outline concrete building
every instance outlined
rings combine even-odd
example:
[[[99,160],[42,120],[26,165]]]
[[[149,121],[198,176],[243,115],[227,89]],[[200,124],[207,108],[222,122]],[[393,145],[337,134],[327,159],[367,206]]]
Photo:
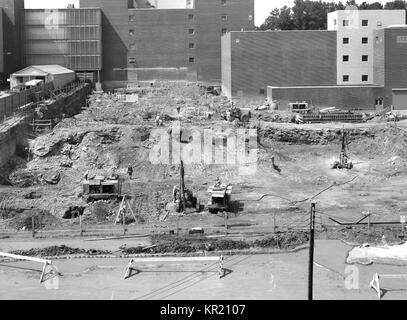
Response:
[[[22,29],[24,41],[24,51],[22,64],[25,66],[51,64],[59,65],[67,68],[76,71],[79,77],[89,79],[96,82],[102,69],[102,30],[101,26],[102,16],[101,10],[96,8],[88,8],[84,9],[52,9],[48,10],[36,9],[24,10],[24,25]]]
[[[384,85],[384,80],[380,71],[383,70],[384,58],[380,53],[384,44],[383,34],[379,31],[392,25],[404,25],[406,21],[406,14],[405,10],[354,10],[344,10],[332,12],[328,14],[328,30],[332,30],[337,32],[337,85]]]
[[[231,30],[254,30],[254,0],[126,0],[80,0],[80,8],[60,9],[56,10],[42,9],[24,10],[24,0],[0,0],[0,6],[3,10],[4,51],[10,54],[5,56],[6,76],[26,66],[46,64],[57,64],[76,71],[79,77],[89,77],[104,82],[106,89],[121,86],[140,80],[148,81],[156,79],[206,81],[221,83],[221,36]]]
[[[227,97],[246,96],[258,96],[266,91],[269,99],[277,102],[284,108],[289,102],[306,101],[318,107],[330,107],[334,106],[347,109],[361,109],[370,110],[390,107],[393,103],[393,89],[407,88],[407,29],[404,10],[345,10],[328,14],[328,31],[277,31],[255,32],[232,32],[222,37],[222,88]],[[398,91],[398,102],[403,91]]]
[[[40,80],[44,83],[53,83],[55,89],[61,88],[67,85],[75,80],[76,76],[75,71],[68,69],[58,65],[40,65],[36,66],[31,66],[17,72],[13,73],[10,77],[10,89],[18,88],[23,86],[27,86],[28,81],[29,82],[33,83],[33,80]]]

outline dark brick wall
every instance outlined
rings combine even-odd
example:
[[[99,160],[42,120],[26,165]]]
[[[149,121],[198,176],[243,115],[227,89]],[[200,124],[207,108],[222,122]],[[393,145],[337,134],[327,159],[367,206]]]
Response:
[[[21,29],[22,23],[22,17],[24,6],[24,0],[0,0],[0,5],[3,9],[2,15],[3,25],[3,36],[4,68],[5,77],[8,77],[12,73],[22,68],[22,33]],[[10,55],[6,53],[11,53]]]
[[[375,102],[376,98],[383,95],[384,91],[384,87],[329,87],[323,88],[319,87],[309,88],[268,88],[267,93],[269,99],[278,101],[279,108],[283,110],[287,109],[288,103],[298,101],[300,102],[305,101],[312,104],[316,107],[323,108],[335,107],[343,109],[375,110]]]
[[[125,81],[134,77],[137,71],[128,71],[129,68],[162,68],[164,73],[168,76],[168,68],[188,68],[188,77],[203,81],[221,81],[221,41],[222,29],[233,30],[254,30],[254,0],[227,0],[224,7],[219,0],[195,0],[195,9],[173,9],[167,10],[141,9],[137,10],[129,9],[127,0],[81,0],[80,7],[101,7],[103,12],[103,71],[102,75],[104,81]],[[188,47],[191,42],[195,44],[194,50]],[[194,29],[194,34],[189,35],[188,29]],[[190,14],[194,14],[194,20],[188,19]],[[129,30],[134,29],[134,35],[130,35]],[[223,14],[227,16],[226,22],[222,18]],[[135,63],[130,63],[130,58],[134,58]]]
[[[221,0],[195,0],[195,6],[197,25],[197,54],[198,80],[205,81],[221,81],[221,43],[222,29],[226,29],[227,31],[254,30],[254,0],[227,0],[225,6],[221,5]],[[223,22],[222,18],[223,14],[227,16],[227,20]],[[248,20],[250,15],[253,20]]]
[[[385,86],[386,90],[385,95],[385,101],[389,106],[392,102],[392,88],[407,88],[407,33],[407,28],[391,28],[384,31],[385,37]],[[397,37],[406,37],[406,38],[399,38]]]
[[[230,47],[225,46],[224,50],[231,50],[231,67],[232,83],[224,86],[232,87],[232,94],[254,95],[259,94],[261,89],[265,91],[267,86],[299,86],[336,85],[336,49],[337,43],[335,31],[281,31],[271,32],[232,32]]]

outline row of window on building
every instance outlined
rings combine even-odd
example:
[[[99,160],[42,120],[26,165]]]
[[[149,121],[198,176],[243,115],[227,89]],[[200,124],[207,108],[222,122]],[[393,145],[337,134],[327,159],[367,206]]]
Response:
[[[343,82],[349,82],[350,80],[350,76],[348,75],[343,75]],[[369,80],[369,76],[367,75],[362,75],[362,82],[368,82]]]
[[[362,37],[361,39],[361,43],[364,44],[368,44],[369,42],[369,38],[367,37]],[[350,38],[348,37],[344,37],[342,42],[344,43],[342,44],[349,44],[350,42]]]
[[[363,62],[367,62],[369,58],[368,55],[362,55],[361,57],[361,61]],[[350,56],[348,55],[343,55],[343,62],[349,62],[350,60]]]
[[[364,27],[368,27],[369,25],[369,20],[367,20],[363,19],[361,22],[361,26]],[[347,27],[350,26],[350,20],[344,19],[342,22],[343,27]],[[378,27],[382,27],[382,22],[378,20],[376,26]],[[334,20],[334,24],[336,27],[337,23],[337,21],[335,18]]]

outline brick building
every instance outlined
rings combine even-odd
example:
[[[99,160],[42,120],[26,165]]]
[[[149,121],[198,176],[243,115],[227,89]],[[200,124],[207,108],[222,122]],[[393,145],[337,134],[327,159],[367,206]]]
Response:
[[[405,10],[345,10],[328,13],[328,31],[277,31],[255,32],[232,32],[222,37],[222,85],[224,93],[229,97],[244,96],[260,96],[266,93],[269,99],[275,101],[283,108],[290,102],[306,101],[318,107],[330,107],[334,106],[347,109],[379,109],[393,105],[393,89],[397,89],[397,102],[402,101],[401,96],[404,91],[399,89],[407,88],[407,27],[405,23]]]

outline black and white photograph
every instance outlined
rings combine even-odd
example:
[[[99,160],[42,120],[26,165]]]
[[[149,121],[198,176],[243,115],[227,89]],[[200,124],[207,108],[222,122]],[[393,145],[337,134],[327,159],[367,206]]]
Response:
[[[166,318],[196,318],[222,316],[253,318],[253,303],[270,301],[353,300],[407,300],[407,2],[402,0],[106,0],[0,0],[0,300],[85,300],[114,301],[154,302],[149,313]]]

